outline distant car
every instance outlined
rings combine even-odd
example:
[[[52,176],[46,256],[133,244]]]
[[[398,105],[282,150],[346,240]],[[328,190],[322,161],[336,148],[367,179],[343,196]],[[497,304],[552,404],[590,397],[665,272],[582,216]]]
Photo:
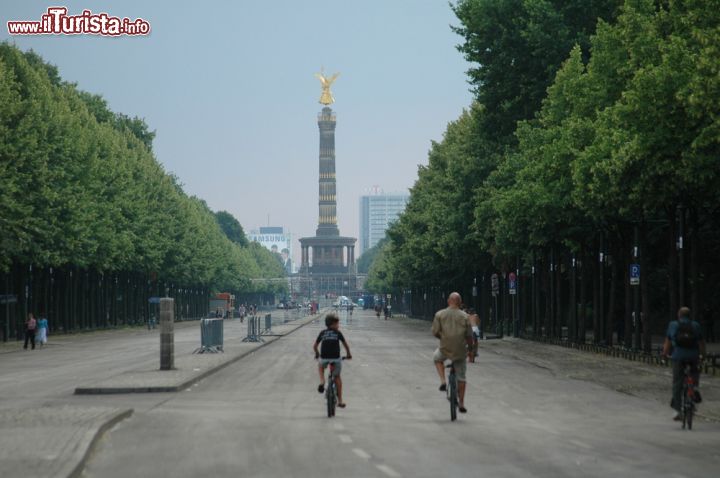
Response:
[[[285,304],[281,302],[278,303],[276,308],[279,309],[283,309],[285,308]]]

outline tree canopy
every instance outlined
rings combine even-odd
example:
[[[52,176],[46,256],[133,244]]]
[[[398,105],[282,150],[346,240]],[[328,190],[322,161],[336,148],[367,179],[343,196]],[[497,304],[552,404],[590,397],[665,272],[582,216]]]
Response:
[[[651,0],[565,2],[546,0],[460,0],[453,8],[461,25],[455,29],[463,38],[460,50],[472,64],[468,76],[476,96],[474,105],[448,126],[442,141],[431,146],[427,166],[421,166],[407,208],[388,232],[389,241],[370,268],[369,283],[389,288],[466,286],[486,270],[513,271],[520,263],[549,265],[552,275],[559,271],[551,264],[565,264],[559,272],[569,282],[568,269],[575,260],[592,264],[595,250],[615,260],[603,263],[617,276],[617,263],[630,261],[633,228],[639,228],[644,263],[652,269],[643,285],[643,314],[658,315],[657,303],[677,303],[677,226],[688,217],[692,240],[690,276],[694,305],[699,305],[698,290],[717,279],[717,264],[697,262],[700,251],[720,253],[719,179],[720,47],[720,15],[716,2],[705,0],[659,2]],[[612,309],[613,299],[598,295],[594,302],[608,301]],[[542,289],[550,295],[548,278]],[[622,282],[613,280],[611,292]],[[658,286],[646,289],[649,281]]]
[[[24,53],[6,42],[0,45],[0,233],[0,270],[7,270],[13,264],[32,264],[39,267],[58,267],[69,265],[100,271],[130,271],[146,273],[177,284],[200,285],[216,290],[246,291],[253,289],[251,279],[257,277],[282,277],[284,273],[270,253],[248,244],[239,222],[226,212],[213,213],[202,200],[185,194],[177,178],[166,171],[154,156],[151,148],[154,135],[143,120],[110,111],[102,97],[77,90],[75,85],[62,81],[56,68],[44,62],[33,52]]]

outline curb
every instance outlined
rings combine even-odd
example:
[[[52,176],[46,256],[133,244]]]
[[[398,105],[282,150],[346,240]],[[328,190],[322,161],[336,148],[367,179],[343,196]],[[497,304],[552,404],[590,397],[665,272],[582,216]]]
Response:
[[[301,328],[321,318],[328,311],[324,311],[306,322],[299,325],[285,334],[281,335],[265,336],[269,337],[267,341],[263,342],[255,348],[244,352],[197,375],[177,385],[167,386],[125,387],[77,387],[74,391],[74,395],[100,395],[119,394],[142,393],[175,393],[186,389],[213,374],[283,337],[290,335]]]
[[[96,446],[105,433],[118,423],[132,415],[134,409],[127,409],[118,413],[100,426],[92,435],[88,441],[83,454],[78,463],[67,476],[70,478],[80,478],[90,457]]]

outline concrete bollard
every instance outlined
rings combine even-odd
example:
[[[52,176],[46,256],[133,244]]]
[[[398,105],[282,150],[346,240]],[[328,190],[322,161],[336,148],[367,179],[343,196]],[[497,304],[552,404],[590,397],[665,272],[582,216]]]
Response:
[[[160,298],[160,370],[170,370],[174,369],[174,299],[170,298]]]

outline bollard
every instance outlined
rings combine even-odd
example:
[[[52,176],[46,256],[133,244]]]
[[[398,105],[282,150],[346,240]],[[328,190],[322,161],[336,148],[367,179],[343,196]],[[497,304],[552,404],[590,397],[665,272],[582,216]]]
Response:
[[[174,367],[174,299],[170,298],[160,298],[160,370],[172,370]]]

